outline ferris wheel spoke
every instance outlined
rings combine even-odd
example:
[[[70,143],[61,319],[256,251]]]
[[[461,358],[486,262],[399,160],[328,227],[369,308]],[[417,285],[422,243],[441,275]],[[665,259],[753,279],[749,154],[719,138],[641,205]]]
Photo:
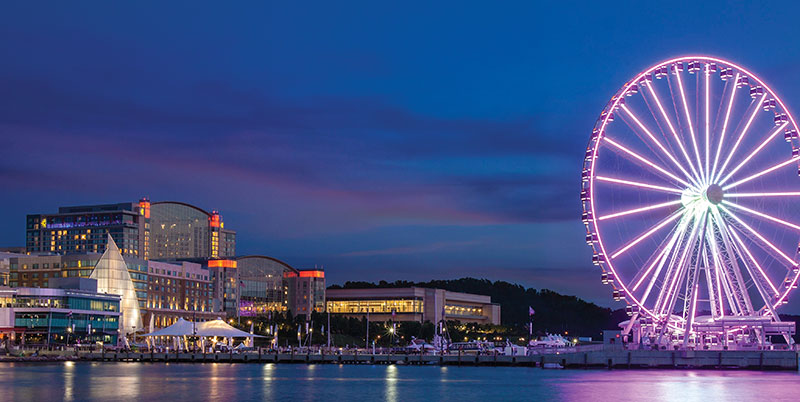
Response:
[[[741,143],[741,142],[755,118],[758,112],[763,104],[767,95],[766,93],[759,99],[758,103],[753,103],[753,110],[744,127],[740,134],[719,170],[716,178],[720,177],[724,173],[725,169]]]
[[[662,116],[666,122],[672,134],[674,139],[679,147],[695,177],[700,177],[692,162],[685,147],[678,134],[676,130],[666,112],[661,102],[654,89],[652,84],[647,85],[648,90],[653,98]]]
[[[727,193],[723,194],[723,198],[736,198],[759,197],[759,198],[766,197],[783,197],[800,196],[800,192],[761,192],[759,193]]]
[[[704,179],[704,175],[698,146],[696,136],[689,109],[681,77],[681,71],[675,68],[675,74],[678,84],[680,94],[685,115],[690,131],[690,135],[694,151],[697,161],[697,165],[700,172],[699,176],[702,181]]]
[[[692,220],[692,216],[688,214],[684,214],[681,219],[676,230],[673,234],[673,239],[670,251],[664,254],[662,261],[658,265],[656,272],[652,275],[647,287],[642,297],[642,301],[646,301],[659,277],[661,271],[666,264],[667,269],[665,273],[664,278],[655,303],[653,311],[657,313],[666,296],[667,286],[675,272],[676,263],[679,257],[681,249],[681,245],[688,237],[689,232],[687,229]],[[667,264],[667,259],[670,262]]]
[[[673,277],[667,292],[666,295],[666,303],[662,307],[661,312],[668,315],[672,314],[677,298],[679,292],[678,287],[686,280],[687,268],[687,257],[690,250],[692,250],[697,239],[696,234],[700,224],[700,219],[696,219],[690,235],[687,239],[686,245],[681,253],[681,257],[675,269],[676,274]]]
[[[756,268],[761,277],[761,280],[766,283],[775,295],[779,294],[778,290],[770,280],[766,273],[738,235],[734,229],[730,229],[729,232],[735,240],[739,247],[740,251],[744,251],[744,255],[740,254],[741,257],[747,256]],[[749,272],[751,277],[756,284],[759,284],[758,279],[754,272]],[[769,300],[765,297],[764,301],[769,305]],[[745,267],[749,271],[749,266],[745,263]],[[742,258],[743,262],[746,259]]]
[[[710,113],[711,105],[710,98],[711,76],[711,65],[708,63],[704,64],[705,80],[706,83],[705,88],[705,161],[705,175],[708,179],[711,173],[710,168],[710,149],[712,146],[710,138],[711,129],[710,124],[711,117]]]
[[[667,187],[649,184],[647,183],[633,181],[602,176],[596,176],[595,179],[601,181],[635,187],[644,188],[680,194],[682,193],[682,190],[677,188]]]
[[[772,221],[791,228],[800,231],[800,226],[758,211],[727,201],[728,200],[723,200],[724,204],[746,212],[753,215]]]
[[[658,277],[666,259],[673,248],[679,236],[683,233],[682,229],[685,225],[687,215],[684,214],[670,237],[665,239],[659,247],[660,251],[657,252],[657,256],[648,267],[645,271],[639,271],[632,281],[628,285],[632,292],[635,292],[656,266],[658,263],[658,267],[653,276],[654,278]],[[649,293],[649,289],[642,298],[646,300]]]
[[[725,116],[722,129],[720,135],[720,139],[717,148],[712,169],[712,173],[711,178],[715,177],[717,166],[721,152],[730,117],[731,111],[737,88],[736,83],[739,79],[739,73],[736,73],[735,77],[733,81],[728,81],[726,86],[731,85],[732,86],[731,90],[731,94],[726,108]]]
[[[608,143],[639,161],[663,174],[672,179],[688,187],[695,188],[687,182],[664,169],[656,164],[641,156],[624,146],[613,140],[607,136],[602,138]]]
[[[729,179],[751,159],[759,152],[789,124],[786,122],[776,128],[769,136],[734,168],[726,175],[723,179],[719,180],[717,184],[722,185]]]
[[[599,221],[605,220],[628,215],[633,214],[644,212],[656,209],[664,208],[670,206],[680,204],[682,200],[673,201],[657,204],[646,206],[624,211],[611,214],[599,217],[598,218]]]
[[[740,225],[761,241],[763,244],[767,246],[789,263],[792,267],[798,265],[795,261],[783,252],[776,246],[769,241],[762,235],[746,223],[736,215],[722,205],[718,205],[720,209],[733,219]]]
[[[671,214],[671,215],[658,224],[653,227],[649,230],[638,237],[611,255],[611,260],[617,257],[629,249],[647,238],[682,215],[684,210],[680,209]]]
[[[624,103],[621,107],[622,109],[650,139],[662,152],[675,165],[680,171],[684,173],[685,177],[690,180],[694,181],[694,177],[687,171],[665,147],[653,134],[630,110]],[[696,181],[694,184],[697,185]]]
[[[797,156],[773,166],[767,169],[761,171],[755,174],[733,183],[723,187],[723,190],[727,190],[735,187],[739,185],[750,181],[761,176],[765,175],[799,160],[800,160],[800,156]]]

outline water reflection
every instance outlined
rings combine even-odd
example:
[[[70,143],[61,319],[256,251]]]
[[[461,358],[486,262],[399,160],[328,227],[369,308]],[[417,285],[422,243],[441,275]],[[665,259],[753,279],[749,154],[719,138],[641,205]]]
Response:
[[[224,363],[202,364],[75,363],[51,364],[16,364],[0,363],[0,401],[31,401],[68,400],[126,401],[143,400],[153,401],[206,400],[252,401],[271,400],[321,401],[370,400],[403,401],[428,400],[487,401],[543,400],[572,401],[596,400],[643,401],[774,400],[793,400],[800,391],[800,375],[794,372],[671,371],[654,370],[636,371],[614,370],[546,370],[522,367],[459,367],[375,365],[232,364]]]
[[[386,367],[385,379],[386,379],[385,391],[385,395],[384,400],[391,402],[395,402],[398,400],[397,391],[397,385],[398,377],[397,379],[398,372],[397,374],[398,369],[396,365],[390,365]]]
[[[70,361],[64,363],[64,370],[63,374],[64,384],[64,401],[74,401],[75,367],[75,363]]]

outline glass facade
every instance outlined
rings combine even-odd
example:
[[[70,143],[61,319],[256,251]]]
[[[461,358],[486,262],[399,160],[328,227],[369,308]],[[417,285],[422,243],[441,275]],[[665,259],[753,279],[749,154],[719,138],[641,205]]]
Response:
[[[483,308],[478,306],[461,305],[445,304],[445,314],[449,316],[476,317],[483,317]]]
[[[230,257],[235,255],[235,231],[224,230],[224,225],[219,214],[215,212],[209,213],[201,209],[187,204],[175,202],[158,202],[150,204],[150,246],[149,253],[152,259],[214,258]]]
[[[52,289],[39,289],[23,288],[4,291],[0,291],[0,310],[9,310],[13,312],[13,327],[3,331],[25,334],[27,344],[64,344],[104,342],[110,344],[116,344],[118,339],[120,302],[118,297],[83,291]]]
[[[327,301],[327,311],[334,313],[355,313],[359,314],[374,313],[386,313],[391,314],[393,311],[399,314],[404,313],[423,313],[424,307],[423,300],[419,299],[383,299],[381,300],[355,300]]]
[[[240,291],[239,316],[250,316],[265,315],[270,311],[288,311],[288,298],[287,281],[284,277],[285,272],[297,272],[295,269],[280,261],[265,256],[248,256],[237,259],[238,274],[241,286]]]

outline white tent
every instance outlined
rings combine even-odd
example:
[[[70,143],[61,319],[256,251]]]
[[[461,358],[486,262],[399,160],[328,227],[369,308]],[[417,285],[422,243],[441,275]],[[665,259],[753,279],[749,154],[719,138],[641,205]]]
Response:
[[[256,337],[261,337],[263,336],[253,334],[237,329],[220,319],[217,319],[197,324],[197,336],[220,337],[230,338],[235,337],[245,337],[249,338]]]
[[[189,336],[212,337],[222,337],[226,338],[237,337],[245,337],[249,338],[262,336],[253,334],[234,328],[221,319],[198,323],[194,323],[180,318],[175,323],[170,326],[142,336]]]
[[[151,333],[142,336],[192,336],[195,328],[195,324],[180,317],[175,323],[167,327]],[[197,323],[197,327],[201,326]]]

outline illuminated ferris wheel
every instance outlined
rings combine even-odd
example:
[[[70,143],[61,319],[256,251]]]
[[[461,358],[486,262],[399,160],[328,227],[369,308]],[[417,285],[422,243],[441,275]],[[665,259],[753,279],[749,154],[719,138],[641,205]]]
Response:
[[[607,104],[595,126],[584,159],[581,196],[587,243],[592,247],[594,263],[602,268],[603,282],[612,286],[614,299],[627,301],[630,318],[625,331],[636,325],[642,337],[660,344],[723,345],[733,341],[767,343],[770,335],[782,335],[789,343],[795,326],[780,322],[776,310],[798,283],[798,242],[800,238],[800,147],[797,124],[777,94],[754,74],[726,60],[694,55],[665,61],[645,70],[626,83]]]

